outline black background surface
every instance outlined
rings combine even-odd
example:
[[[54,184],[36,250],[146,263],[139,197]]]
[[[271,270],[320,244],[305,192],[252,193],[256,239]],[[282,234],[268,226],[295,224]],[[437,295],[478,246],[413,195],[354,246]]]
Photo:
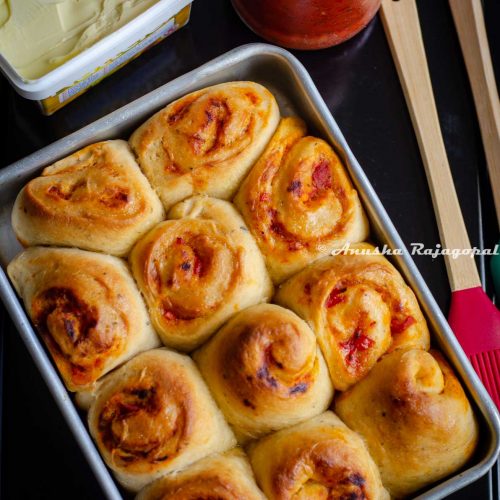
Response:
[[[307,68],[406,244],[421,242],[433,248],[439,240],[427,183],[409,116],[381,23],[378,16],[363,33],[343,45],[317,52],[294,52]],[[0,76],[0,107],[7,132],[3,137],[0,166],[5,166],[89,123],[180,75],[237,46],[260,39],[245,27],[234,12],[228,0],[196,0],[189,25],[155,47],[51,117],[42,116],[34,104],[16,95],[4,78]],[[1,336],[0,353],[4,359],[3,382],[3,415],[1,448],[2,472],[1,499],[97,499],[103,496],[90,470],[17,333],[4,313],[0,320]],[[485,161],[471,93],[447,0],[418,0],[418,6],[441,125],[456,186],[472,244],[479,246],[483,230],[485,247],[492,248],[498,237],[491,197],[485,175]],[[449,289],[443,260],[416,256],[416,263],[445,314],[449,305]],[[485,14],[494,64],[500,82],[500,1],[485,0]],[[451,497],[455,499],[488,498],[488,477]],[[483,222],[479,218],[478,178],[480,178]]]

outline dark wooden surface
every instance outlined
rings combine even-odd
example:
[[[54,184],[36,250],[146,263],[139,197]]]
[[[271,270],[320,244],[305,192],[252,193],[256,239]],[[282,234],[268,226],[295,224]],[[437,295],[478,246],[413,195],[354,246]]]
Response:
[[[321,51],[296,54],[309,71],[360,163],[364,168],[406,244],[419,241],[433,248],[439,241],[428,189],[415,137],[380,20],[376,18],[367,29],[354,39],[340,46]],[[43,117],[33,104],[17,96],[0,75],[0,103],[7,129],[4,134],[0,166],[4,166],[58,139],[234,47],[260,39],[243,25],[232,9],[229,0],[195,0],[190,24],[51,117]],[[3,380],[3,419],[1,445],[2,474],[1,499],[95,499],[103,497],[90,470],[9,319],[4,317],[0,347],[4,359]],[[442,129],[457,189],[472,243],[479,246],[482,232],[485,247],[492,247],[498,238],[491,197],[485,175],[484,155],[469,85],[447,1],[443,0],[419,0],[418,5]],[[416,263],[445,313],[449,304],[449,290],[443,260],[417,256]],[[500,1],[486,0],[485,11],[489,38],[498,82],[500,67]],[[487,477],[452,497],[456,499],[489,498]],[[481,185],[483,222],[479,216],[478,178]]]

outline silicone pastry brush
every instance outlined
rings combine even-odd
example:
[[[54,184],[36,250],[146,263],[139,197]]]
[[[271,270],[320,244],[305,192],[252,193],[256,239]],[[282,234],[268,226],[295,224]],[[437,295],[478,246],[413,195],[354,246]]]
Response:
[[[449,0],[450,5],[461,46],[472,90],[483,142],[490,181],[493,193],[497,219],[500,225],[500,102],[494,75],[481,2],[480,0]],[[492,259],[491,266],[496,291],[497,305],[500,298],[500,254],[496,254]]]
[[[440,128],[420,27],[418,13],[415,0],[382,0],[382,19],[413,123],[424,165],[435,210],[442,246],[449,249],[470,249],[470,244],[454,185]],[[500,408],[500,313],[483,291],[474,258],[467,254],[454,259],[451,255],[444,255],[452,292],[449,323],[461,345],[496,405]]]

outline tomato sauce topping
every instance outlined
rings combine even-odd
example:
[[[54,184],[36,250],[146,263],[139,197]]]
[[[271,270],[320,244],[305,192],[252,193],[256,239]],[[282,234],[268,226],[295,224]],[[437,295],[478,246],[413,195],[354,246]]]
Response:
[[[416,321],[414,317],[410,315],[402,319],[394,318],[391,321],[391,333],[395,334],[399,334],[406,330],[407,328],[416,323]]]
[[[326,160],[323,160],[315,166],[312,175],[312,179],[314,187],[318,190],[323,190],[332,188],[332,182],[330,166]]]
[[[346,300],[346,296],[342,294],[346,291],[346,288],[337,289],[337,288],[331,291],[325,303],[326,308],[331,308],[338,304],[343,302]]]
[[[339,344],[345,356],[345,359],[348,365],[355,367],[358,365],[359,361],[358,357],[359,353],[367,350],[374,346],[375,343],[374,340],[363,334],[360,330],[356,330],[356,332],[346,341]]]

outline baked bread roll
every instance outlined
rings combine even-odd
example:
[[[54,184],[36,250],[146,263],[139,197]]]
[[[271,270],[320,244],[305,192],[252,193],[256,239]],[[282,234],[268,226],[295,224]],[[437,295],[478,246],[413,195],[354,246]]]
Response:
[[[215,454],[201,460],[183,471],[170,474],[154,482],[139,493],[136,500],[196,500],[205,499],[228,500],[265,500],[265,497],[256,485],[252,470],[244,453],[237,448],[223,454]]]
[[[234,430],[239,441],[244,442],[250,438],[257,438],[270,432],[290,426],[319,414],[326,410],[333,396],[333,389],[326,364],[317,344],[315,336],[306,323],[292,312],[276,305],[260,304],[249,308],[237,314],[204,346],[193,355],[216,401]]]
[[[44,169],[41,176],[30,181],[20,192],[13,207],[12,226],[19,240],[25,246],[44,245],[69,246],[121,256],[127,255],[136,240],[164,218],[164,212],[160,201],[139,168],[126,142],[121,140],[111,140],[90,145]]]
[[[171,220],[161,223],[136,244],[130,256],[133,273],[146,300],[154,326],[166,345],[188,352],[200,345],[230,317],[239,310],[269,299],[272,294],[272,285],[257,246],[234,207],[228,202],[206,197],[193,197],[174,206],[168,215]]]
[[[251,463],[259,485],[270,500],[353,499],[381,500],[390,498],[381,482],[379,473],[362,440],[358,435],[346,427],[333,412],[326,412],[314,418],[291,428],[282,430],[263,439],[251,447],[249,452]]]
[[[316,262],[283,284],[276,297],[276,302],[290,308],[307,321],[318,337],[318,341],[327,362],[335,389],[344,390],[364,377],[384,353],[402,347],[428,349],[430,341],[427,325],[412,290],[406,285],[398,271],[381,255],[373,253],[374,248],[367,244],[351,245],[351,250],[367,253],[357,255],[350,253],[327,257]]]
[[[330,146],[323,140],[306,135],[305,125],[299,118],[289,117],[283,119],[263,154],[243,183],[235,199],[236,204],[264,255],[271,277],[275,283],[279,283],[320,257],[329,255],[332,249],[341,247],[347,242],[362,242],[368,235],[369,227],[358,197],[339,158]]]
[[[127,267],[121,259],[76,249],[34,247],[26,250],[15,258],[8,266],[8,274],[37,330],[44,341],[69,391],[81,391],[91,389],[97,379],[137,353],[160,345],[159,339],[152,328],[143,300]]]
[[[458,470],[471,458],[478,440],[478,427],[472,409],[458,380],[440,353],[436,351],[427,352],[420,350],[401,351],[390,353],[380,360],[367,377],[338,398],[336,405],[336,412],[348,426],[362,435],[374,460],[379,466],[383,483],[394,497],[406,496]]]
[[[204,194],[223,199],[230,199],[249,170],[262,152],[277,126],[279,121],[279,110],[274,96],[264,87],[256,83],[240,81],[220,84],[191,93],[170,104],[153,116],[134,132],[130,139],[130,143],[144,172],[159,194],[164,206],[168,209],[174,204],[195,194]]]
[[[89,428],[107,465],[113,470],[118,481],[127,489],[138,491],[147,484],[167,473],[183,468],[212,453],[225,451],[235,446],[235,439],[220,411],[216,406],[192,360],[186,356],[164,349],[157,349],[140,354],[105,378],[99,386],[88,415]]]

